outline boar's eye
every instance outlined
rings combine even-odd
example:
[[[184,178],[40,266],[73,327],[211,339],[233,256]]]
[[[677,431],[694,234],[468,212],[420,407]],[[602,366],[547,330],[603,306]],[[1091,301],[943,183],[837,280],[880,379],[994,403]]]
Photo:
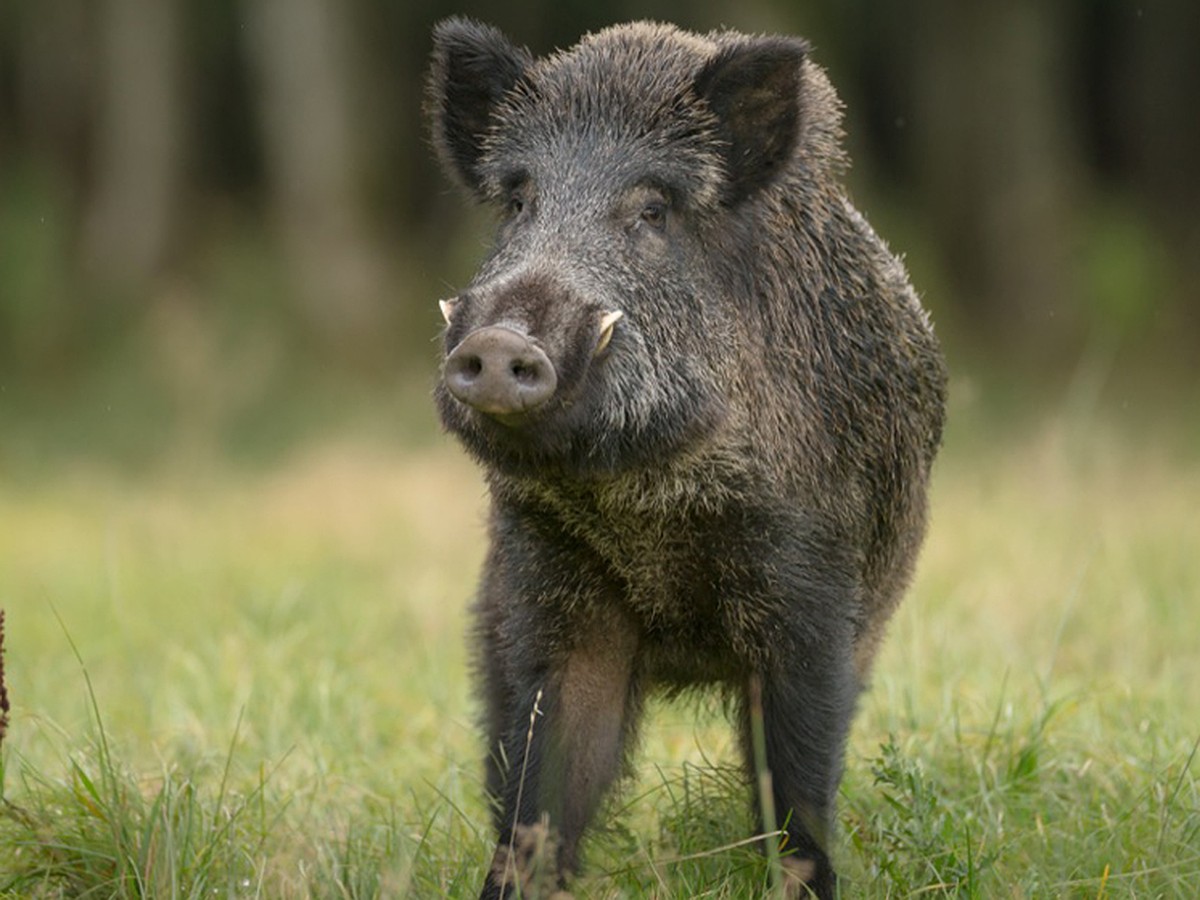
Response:
[[[623,226],[631,235],[663,237],[668,223],[668,217],[672,205],[670,195],[666,189],[653,182],[642,182],[631,187],[628,194],[622,200],[616,211]]]
[[[531,206],[531,187],[529,177],[523,172],[516,172],[503,179],[502,186],[504,191],[503,214],[504,218],[510,221],[518,218],[529,210]]]
[[[667,205],[665,201],[659,200],[653,200],[646,203],[642,209],[640,215],[641,221],[656,229],[661,229],[666,225],[667,209]]]

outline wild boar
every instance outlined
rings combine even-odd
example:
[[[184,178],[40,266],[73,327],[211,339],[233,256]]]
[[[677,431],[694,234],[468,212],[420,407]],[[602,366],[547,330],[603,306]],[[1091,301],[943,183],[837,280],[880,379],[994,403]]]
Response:
[[[701,36],[645,21],[612,27],[539,59],[489,27],[457,17],[437,25],[427,93],[433,145],[450,177],[501,213],[495,244],[467,289],[443,302],[445,357],[435,395],[442,423],[483,467],[490,492],[490,545],[473,609],[477,667],[487,741],[486,784],[495,800],[496,852],[482,896],[538,891],[527,862],[535,844],[553,847],[550,886],[561,889],[578,865],[580,836],[624,765],[648,693],[712,686],[728,692],[750,761],[751,718],[761,713],[776,819],[786,832],[784,866],[793,889],[833,897],[836,883],[828,848],[848,728],[886,623],[906,588],[925,531],[927,483],[942,431],[947,376],[938,343],[903,267],[846,197],[839,100],[802,39],[721,32]]]

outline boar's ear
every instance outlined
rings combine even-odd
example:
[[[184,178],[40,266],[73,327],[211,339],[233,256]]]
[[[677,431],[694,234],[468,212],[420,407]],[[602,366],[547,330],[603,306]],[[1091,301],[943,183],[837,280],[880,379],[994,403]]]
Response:
[[[791,156],[797,143],[802,115],[799,93],[802,67],[808,48],[807,42],[794,38],[761,38],[723,48],[709,61],[695,80],[696,94],[705,99],[718,120],[718,134],[724,145],[723,154],[729,179],[725,198],[731,207],[771,182]]]
[[[518,81],[533,59],[527,51],[516,47],[497,29],[458,17],[442,20],[434,29],[434,46],[427,84],[427,110],[434,144],[444,169],[473,192],[480,193],[482,183],[478,170],[478,163],[497,104]]]

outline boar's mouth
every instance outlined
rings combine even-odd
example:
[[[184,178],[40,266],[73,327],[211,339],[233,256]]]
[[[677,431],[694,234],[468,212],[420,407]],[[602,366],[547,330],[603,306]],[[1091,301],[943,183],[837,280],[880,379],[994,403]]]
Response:
[[[595,477],[657,464],[684,448],[698,446],[719,428],[727,412],[723,396],[702,368],[689,359],[678,360],[659,372],[636,329],[624,330],[627,318],[618,308],[593,307],[574,310],[574,328],[559,318],[554,342],[544,343],[520,324],[518,316],[480,324],[480,310],[471,308],[469,296],[442,302],[448,348],[435,394],[442,423],[476,459],[494,471],[517,476],[549,477],[553,472],[572,477]],[[487,309],[488,319],[496,315],[496,309]]]
[[[448,353],[444,363],[442,376],[446,391],[460,403],[505,426],[515,427],[524,423],[535,410],[543,409],[553,399],[562,400],[562,375],[538,341],[518,326],[505,323],[480,326],[471,331]],[[606,354],[613,337],[615,326],[625,316],[621,310],[610,310],[599,316],[592,334],[590,351],[580,347],[580,357],[596,359]],[[452,325],[456,299],[439,301],[440,309],[448,325]]]

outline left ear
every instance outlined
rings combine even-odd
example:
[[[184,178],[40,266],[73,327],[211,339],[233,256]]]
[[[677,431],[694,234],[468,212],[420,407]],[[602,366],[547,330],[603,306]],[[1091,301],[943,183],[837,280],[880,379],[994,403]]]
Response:
[[[705,100],[718,120],[718,134],[724,145],[723,154],[729,179],[725,199],[730,206],[735,205],[770,183],[789,160],[796,146],[803,114],[800,101],[801,68],[808,50],[807,42],[796,38],[772,37],[756,39],[721,49],[701,70],[694,83],[697,94]]]
[[[478,196],[483,192],[482,179],[478,168],[486,137],[501,99],[517,84],[533,61],[528,51],[514,46],[498,29],[461,17],[453,17],[436,24],[433,37],[434,46],[427,84],[427,109],[434,146],[445,171]]]

